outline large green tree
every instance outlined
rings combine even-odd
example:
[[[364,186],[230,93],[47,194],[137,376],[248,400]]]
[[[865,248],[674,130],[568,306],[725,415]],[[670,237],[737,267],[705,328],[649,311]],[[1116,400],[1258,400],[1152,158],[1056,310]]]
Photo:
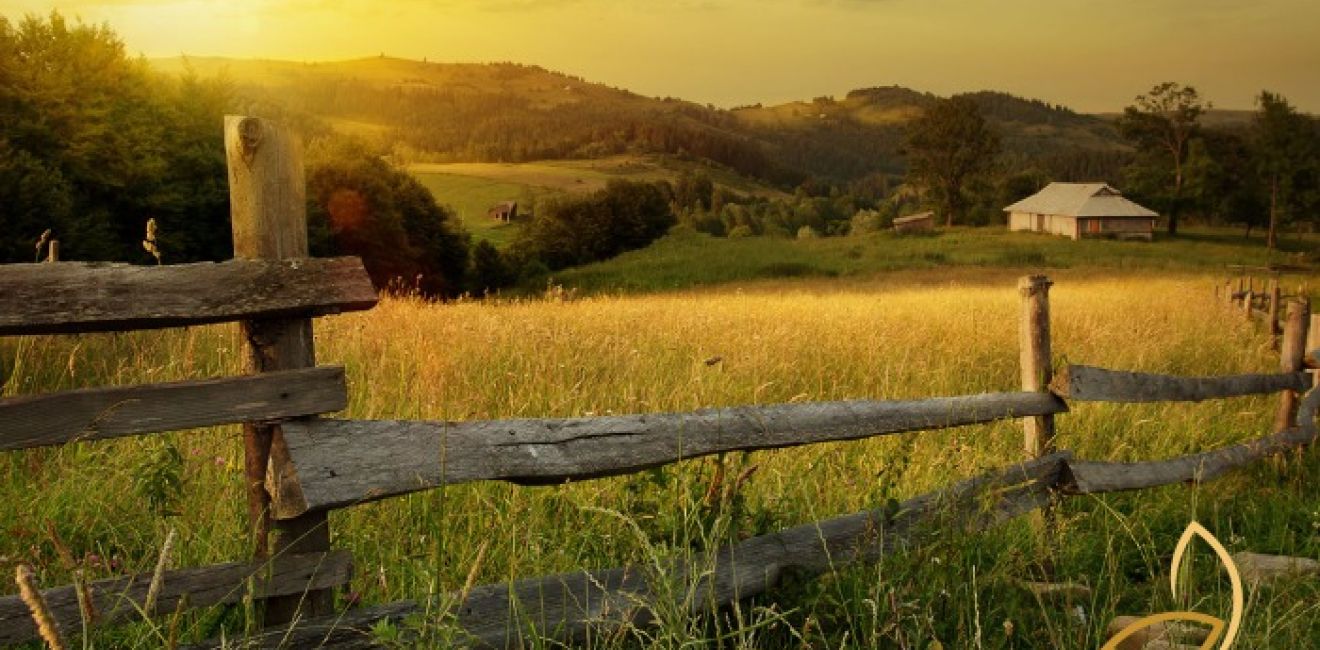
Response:
[[[1320,145],[1317,141],[1315,124],[1312,119],[1299,113],[1280,95],[1263,90],[1258,99],[1259,110],[1254,120],[1254,155],[1268,194],[1269,213],[1267,245],[1270,249],[1276,248],[1279,225],[1282,219],[1300,217],[1316,204],[1317,166],[1316,157],[1320,155]]]
[[[1132,168],[1148,176],[1169,174],[1167,179],[1146,183],[1152,187],[1165,186],[1165,195],[1162,200],[1167,212],[1167,227],[1169,235],[1176,235],[1181,208],[1189,143],[1198,132],[1200,116],[1207,107],[1194,87],[1181,85],[1174,82],[1156,84],[1148,93],[1136,97],[1135,104],[1127,107],[1119,121],[1120,132],[1139,149],[1142,158]]]
[[[314,141],[308,149],[307,182],[309,241],[312,255],[359,255],[377,287],[408,291],[416,290],[428,296],[447,297],[461,293],[468,264],[469,238],[451,211],[438,205],[428,190],[413,177],[388,165],[357,141],[335,138]]]
[[[966,185],[971,178],[990,169],[1000,148],[1000,137],[985,121],[976,103],[969,97],[956,96],[932,103],[921,116],[909,124],[904,152],[907,158],[909,179],[924,189],[934,198],[948,225],[964,221],[968,200],[964,193]]]
[[[1267,224],[1267,216],[1248,131],[1242,128],[1224,129],[1206,128],[1189,144],[1185,175],[1184,199],[1187,209],[1195,208],[1208,220],[1221,223],[1241,223],[1245,228],[1244,235],[1249,237],[1252,229]]]
[[[34,240],[48,227],[61,243],[61,254],[70,259],[150,261],[140,244],[148,218],[155,218],[160,227],[160,246],[168,262],[229,257],[230,243],[221,118],[231,98],[227,83],[189,75],[176,79],[151,74],[142,60],[128,57],[120,40],[108,27],[86,25],[53,13],[46,17],[29,16],[15,25],[0,17],[0,261],[32,261]]]

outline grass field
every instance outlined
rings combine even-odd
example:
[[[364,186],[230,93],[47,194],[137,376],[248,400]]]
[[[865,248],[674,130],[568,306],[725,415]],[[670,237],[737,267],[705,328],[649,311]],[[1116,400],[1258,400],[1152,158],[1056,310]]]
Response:
[[[483,177],[454,173],[414,170],[410,171],[432,194],[438,203],[452,208],[465,229],[477,240],[487,240],[498,246],[503,246],[511,242],[518,230],[518,224],[498,221],[487,216],[487,210],[496,203],[507,200],[519,201],[525,205],[528,196],[537,197],[553,193],[552,190]]]
[[[527,200],[563,193],[587,193],[602,189],[612,179],[652,182],[665,180],[674,182],[684,170],[702,171],[718,185],[746,195],[769,196],[785,196],[780,192],[725,170],[665,157],[620,155],[598,159],[549,161],[526,163],[422,163],[409,165],[407,169],[431,191],[437,202],[454,208],[464,225],[476,238],[489,240],[499,246],[508,243],[516,232],[517,224],[503,224],[487,218],[486,211],[498,201],[519,200],[526,206]]]
[[[553,282],[588,293],[658,291],[761,280],[810,277],[861,277],[907,269],[948,269],[960,267],[1056,269],[1070,268],[1167,270],[1178,269],[1221,271],[1229,264],[1259,265],[1270,261],[1296,263],[1320,243],[1320,239],[1292,237],[1283,242],[1283,252],[1269,254],[1259,236],[1244,239],[1240,230],[1214,228],[1188,229],[1176,240],[1160,238],[1151,243],[1093,239],[1078,241],[1034,233],[1010,233],[1001,227],[951,228],[929,236],[896,236],[891,231],[855,237],[836,237],[799,240],[764,237],[725,239],[678,229],[649,247],[624,254],[609,260],[554,273]]]
[[[411,299],[385,299],[376,310],[317,321],[318,362],[348,367],[351,418],[455,419],[556,416],[685,410],[708,406],[864,397],[903,398],[1013,389],[1017,384],[1017,268],[1005,262],[983,266],[918,269],[867,277],[797,279],[657,294],[434,305]],[[1039,602],[1020,583],[1040,574],[1041,543],[1024,520],[975,536],[953,530],[930,545],[904,551],[877,565],[847,566],[820,580],[789,580],[774,594],[696,618],[661,612],[659,627],[630,629],[594,640],[592,647],[909,648],[1097,648],[1111,616],[1186,608],[1227,617],[1226,583],[1202,548],[1186,596],[1175,602],[1168,591],[1169,555],[1187,521],[1198,519],[1230,549],[1320,558],[1320,454],[1313,450],[1255,466],[1210,484],[1068,500],[1062,510],[1054,562],[1059,579],[1091,585],[1095,595],[1065,607]],[[332,514],[335,545],[355,554],[354,596],[371,603],[457,591],[471,572],[481,584],[684,555],[730,540],[885,504],[1021,459],[1021,425],[1004,423],[700,460],[628,477],[532,488],[493,483],[450,487]],[[0,570],[11,576],[16,562],[33,562],[44,584],[67,583],[76,568],[94,578],[151,568],[168,529],[178,530],[176,566],[236,560],[245,556],[240,438],[236,426],[208,430],[0,455]],[[1199,375],[1275,370],[1279,363],[1264,334],[1212,300],[1213,273],[1182,269],[1157,273],[1112,266],[1052,270],[1055,360],[1134,370]],[[176,331],[69,337],[0,338],[5,396],[77,387],[223,375],[238,372],[238,334],[232,325]],[[1276,400],[1264,397],[1174,405],[1079,405],[1059,419],[1060,445],[1087,459],[1155,459],[1213,448],[1266,433]],[[1241,647],[1297,650],[1320,641],[1320,589],[1315,580],[1249,588]],[[242,607],[184,617],[185,640],[244,629]],[[144,624],[95,637],[96,647],[162,646],[163,635]],[[704,497],[718,462],[732,474],[757,467],[738,492],[708,503]],[[414,623],[434,646],[448,639],[442,604],[434,617]],[[841,240],[809,243],[826,246],[869,245]]]

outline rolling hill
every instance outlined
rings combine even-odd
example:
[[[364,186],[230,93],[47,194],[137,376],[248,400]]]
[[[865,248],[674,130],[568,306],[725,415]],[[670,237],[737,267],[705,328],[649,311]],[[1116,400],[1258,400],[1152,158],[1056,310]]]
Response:
[[[904,125],[936,97],[898,86],[859,89],[838,100],[828,97],[773,106],[752,106],[726,110],[668,97],[655,99],[538,67],[511,63],[452,64],[379,57],[336,62],[305,63],[285,61],[211,58],[171,58],[151,61],[156,70],[174,74],[190,68],[205,76],[224,73],[249,100],[314,118],[336,130],[357,135],[390,150],[398,163],[513,162],[604,158],[623,155],[662,154],[679,159],[710,161],[738,173],[786,188],[812,177],[845,181],[876,173],[900,174],[904,167],[900,151]],[[990,91],[969,94],[1003,136],[1009,155],[1032,158],[1115,153],[1125,149],[1109,121],[1038,101]]]

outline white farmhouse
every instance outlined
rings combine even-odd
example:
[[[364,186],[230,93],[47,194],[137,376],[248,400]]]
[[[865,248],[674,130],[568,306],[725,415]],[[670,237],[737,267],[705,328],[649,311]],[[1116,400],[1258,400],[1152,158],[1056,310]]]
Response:
[[[1158,214],[1122,196],[1120,191],[1104,183],[1064,183],[1054,182],[1037,193],[1003,209],[1009,213],[1008,225],[1011,231],[1046,232],[1069,237],[1075,240],[1085,237],[1109,237],[1151,240]]]

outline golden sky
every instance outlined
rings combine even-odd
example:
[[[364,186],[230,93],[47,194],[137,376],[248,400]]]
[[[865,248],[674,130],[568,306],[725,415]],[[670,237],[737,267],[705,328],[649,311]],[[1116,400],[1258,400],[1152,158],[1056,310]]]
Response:
[[[345,59],[379,54],[436,61],[511,61],[534,64],[653,96],[667,95],[724,106],[843,94],[856,87],[897,84],[940,94],[985,89],[1003,90],[1092,112],[1121,110],[1136,95],[1167,79],[1192,84],[1219,108],[1250,108],[1261,88],[1280,92],[1303,110],[1320,113],[1320,0],[675,0],[67,0],[0,0],[0,13],[10,18],[57,9],[92,22],[107,22],[123,37],[130,51],[151,57],[181,54],[307,60]]]

